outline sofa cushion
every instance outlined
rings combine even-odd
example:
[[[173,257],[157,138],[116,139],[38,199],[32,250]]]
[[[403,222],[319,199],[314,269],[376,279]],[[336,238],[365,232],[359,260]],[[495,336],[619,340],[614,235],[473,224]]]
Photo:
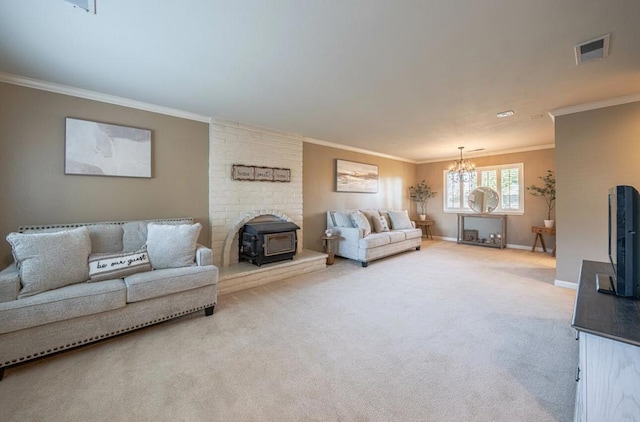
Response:
[[[131,221],[123,224],[123,246],[122,251],[127,252],[133,252],[141,249],[145,245],[147,238],[147,231],[148,221]]]
[[[406,239],[421,238],[423,234],[422,230],[420,229],[413,228],[411,229],[403,229],[398,231],[402,233],[403,233]]]
[[[140,272],[151,271],[151,266],[146,247],[144,247],[140,250],[135,252],[125,252],[106,254],[91,254],[89,257],[89,281],[92,282],[120,278]]]
[[[38,233],[30,234],[10,233],[7,237],[8,242],[12,245],[13,254],[19,269],[22,287],[18,298],[23,298],[67,285],[86,281],[88,277],[88,257],[91,250],[91,246],[88,229],[84,226],[80,228],[53,233]]]
[[[365,249],[372,248],[382,246],[390,243],[391,241],[388,233],[373,233],[363,238],[359,239],[359,249]]]
[[[218,269],[214,266],[196,266],[192,267],[173,268],[135,274],[124,278],[127,288],[127,302],[136,302],[201,287],[208,285],[217,283],[217,277]]]
[[[91,242],[91,253],[110,253],[122,251],[123,245],[123,229],[121,225],[117,224],[93,224],[87,226]]]
[[[364,236],[368,236],[371,232],[371,226],[367,217],[363,213],[359,211],[354,211],[356,212],[351,213],[351,218],[353,226],[363,230],[364,232]]]
[[[147,241],[147,248],[153,269],[157,269],[176,268],[195,265],[195,254],[198,237],[202,228],[201,223],[176,225],[166,225],[151,223],[148,226]]]
[[[380,233],[389,231],[389,227],[387,221],[387,220],[384,216],[378,215],[376,218],[375,215],[372,219],[373,228],[375,232]]]
[[[412,229],[413,227],[409,218],[407,210],[399,211],[393,211],[389,210],[388,214],[391,221],[391,228],[394,230],[408,229]]]
[[[406,240],[406,237],[403,229],[399,231],[389,231],[387,234],[389,235],[391,244],[392,243],[399,242]]]
[[[100,283],[82,283],[67,286],[15,301],[0,303],[0,334],[59,321],[107,311],[126,306],[126,288],[123,279],[105,281]]]

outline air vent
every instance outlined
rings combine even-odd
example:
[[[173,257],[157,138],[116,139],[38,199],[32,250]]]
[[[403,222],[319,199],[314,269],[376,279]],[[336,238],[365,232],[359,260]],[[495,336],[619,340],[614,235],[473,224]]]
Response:
[[[96,0],[64,0],[68,3],[74,6],[74,7],[82,9],[87,12],[95,14],[96,12],[96,8],[95,6]]]
[[[576,66],[582,63],[593,60],[600,59],[607,57],[609,53],[610,34],[605,35],[605,36],[579,44],[574,46],[576,62]]]

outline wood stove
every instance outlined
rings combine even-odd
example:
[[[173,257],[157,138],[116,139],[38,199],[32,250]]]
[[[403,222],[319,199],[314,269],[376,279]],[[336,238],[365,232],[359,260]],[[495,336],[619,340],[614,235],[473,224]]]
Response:
[[[297,246],[297,230],[301,228],[293,222],[261,222],[259,223],[248,223],[244,225],[240,232],[239,251],[239,261],[248,261],[260,267],[263,263],[270,263],[290,259],[296,254]]]

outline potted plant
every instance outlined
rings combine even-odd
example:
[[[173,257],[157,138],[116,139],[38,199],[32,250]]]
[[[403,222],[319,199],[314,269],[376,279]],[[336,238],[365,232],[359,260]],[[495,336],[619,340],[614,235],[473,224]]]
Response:
[[[426,220],[427,205],[428,199],[434,197],[436,194],[427,183],[423,179],[420,183],[415,186],[410,186],[409,189],[410,197],[411,201],[416,202],[419,208],[419,214],[420,220]]]
[[[553,170],[548,170],[546,175],[544,177],[540,176],[539,179],[543,181],[543,186],[532,185],[527,187],[527,191],[534,196],[543,198],[547,205],[548,211],[546,220],[544,220],[545,227],[553,227],[555,222],[551,217],[555,205],[556,197],[556,193],[555,186],[556,182]]]

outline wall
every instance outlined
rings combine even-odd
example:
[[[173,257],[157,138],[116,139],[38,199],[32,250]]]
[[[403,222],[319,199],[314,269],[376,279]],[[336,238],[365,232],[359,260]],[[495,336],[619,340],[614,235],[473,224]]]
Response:
[[[304,154],[304,175],[303,179],[305,235],[304,242],[306,248],[317,251],[322,251],[322,242],[320,238],[326,228],[326,211],[333,209],[375,208],[406,209],[415,208],[408,198],[408,187],[416,181],[415,164],[389,159],[367,154],[334,148],[305,141],[303,148]],[[379,186],[378,193],[356,193],[336,192],[336,182],[335,163],[336,159],[340,159],[378,165],[379,175]]]
[[[424,179],[438,194],[428,202],[428,214],[430,219],[434,220],[435,224],[432,230],[434,235],[457,239],[457,215],[453,213],[443,213],[444,185],[443,171],[447,169],[453,160],[418,165],[416,180]],[[541,185],[542,181],[537,178],[545,175],[547,170],[555,170],[555,149],[544,149],[534,151],[482,157],[471,157],[471,161],[478,167],[517,163],[524,163],[524,183],[527,187],[532,184]],[[525,215],[508,215],[507,220],[507,244],[512,245],[519,245],[529,247],[533,244],[534,236],[531,232],[531,226],[542,226],[547,213],[546,203],[540,198],[533,197],[525,191],[524,199]],[[545,236],[545,242],[548,248],[553,248],[555,244],[553,238]]]
[[[557,280],[577,283],[582,259],[607,262],[607,230],[608,212],[607,197],[609,187],[625,184],[640,188],[640,167],[637,162],[640,155],[640,102],[626,104],[556,117],[555,127],[557,176],[557,195],[559,199],[557,207],[558,234],[557,269]]]
[[[238,252],[237,239],[224,243],[230,230],[236,227],[239,221],[249,214],[254,214],[261,210],[276,210],[287,216],[302,228],[299,232],[299,251],[303,245],[303,228],[302,140],[301,136],[258,128],[222,119],[214,119],[211,126],[210,135],[210,214],[212,226],[212,246],[215,264],[222,267],[225,262],[232,264],[238,262]],[[287,183],[272,182],[238,181],[232,179],[232,164],[240,164],[291,169],[291,182]],[[226,259],[223,253],[225,249],[232,252]]]
[[[199,242],[209,245],[210,229],[208,222],[208,124],[9,84],[0,83],[0,180],[3,184],[0,193],[0,264],[7,265],[10,261],[11,248],[4,239],[8,233],[17,229],[20,225],[176,217],[185,216],[193,217],[204,226]],[[72,117],[148,129],[152,131],[153,178],[149,179],[64,175],[65,117]]]

